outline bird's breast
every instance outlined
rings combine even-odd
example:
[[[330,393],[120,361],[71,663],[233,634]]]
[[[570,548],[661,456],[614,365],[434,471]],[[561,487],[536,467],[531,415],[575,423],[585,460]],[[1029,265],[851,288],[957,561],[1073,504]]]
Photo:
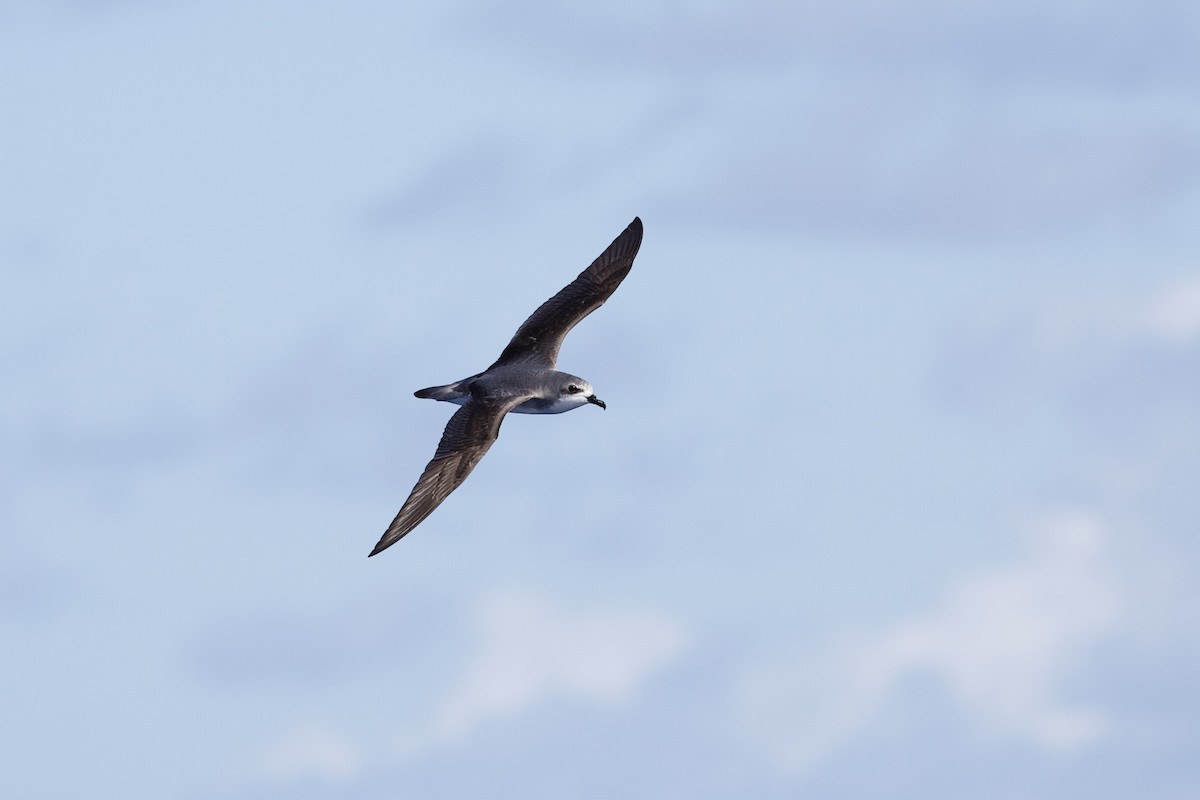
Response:
[[[570,398],[557,397],[559,398],[536,398],[528,400],[513,409],[513,413],[542,414],[558,414],[577,408],[580,404],[574,397]]]

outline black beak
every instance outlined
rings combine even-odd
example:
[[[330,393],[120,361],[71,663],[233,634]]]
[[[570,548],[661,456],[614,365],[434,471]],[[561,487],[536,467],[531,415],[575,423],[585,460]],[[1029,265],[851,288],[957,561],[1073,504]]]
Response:
[[[598,406],[602,408],[602,409],[606,409],[606,405],[604,401],[601,400],[593,394],[587,397],[587,402]]]

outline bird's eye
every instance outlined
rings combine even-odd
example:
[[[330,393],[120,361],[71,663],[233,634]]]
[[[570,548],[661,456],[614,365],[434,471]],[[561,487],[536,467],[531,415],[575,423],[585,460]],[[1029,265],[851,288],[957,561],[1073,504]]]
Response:
[[[571,394],[575,394],[580,392],[581,388],[576,385],[568,385],[568,392]]]

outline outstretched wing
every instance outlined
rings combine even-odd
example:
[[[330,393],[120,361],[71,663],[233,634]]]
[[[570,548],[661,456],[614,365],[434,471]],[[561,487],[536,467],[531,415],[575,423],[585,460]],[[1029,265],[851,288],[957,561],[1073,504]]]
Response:
[[[543,304],[522,324],[493,367],[532,359],[554,368],[563,339],[576,324],[604,303],[614,292],[630,270],[641,243],[643,230],[640,218],[636,218],[590,266],[572,282]]]
[[[435,510],[467,477],[497,438],[504,415],[527,397],[518,397],[501,401],[478,397],[474,397],[452,416],[446,426],[434,456],[427,466],[392,523],[369,555],[373,556],[390,546],[412,530]]]

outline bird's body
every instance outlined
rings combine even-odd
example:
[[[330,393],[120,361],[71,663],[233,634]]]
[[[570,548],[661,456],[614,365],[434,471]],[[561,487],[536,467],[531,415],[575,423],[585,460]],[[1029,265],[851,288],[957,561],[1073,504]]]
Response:
[[[517,363],[498,367],[451,384],[424,389],[415,393],[416,397],[432,399],[464,405],[471,399],[470,385],[482,381],[481,388],[502,387],[501,391],[506,391],[531,394],[531,398],[512,409],[510,413],[545,414],[556,414],[574,409],[588,402],[579,393],[565,397],[560,396],[558,388],[564,381],[591,388],[584,379],[554,370],[550,372],[529,363]]]
[[[395,543],[425,519],[463,481],[495,441],[506,413],[559,414],[590,403],[605,408],[588,381],[555,368],[563,339],[575,325],[607,300],[631,269],[642,238],[642,223],[637,217],[605,251],[571,283],[539,307],[517,331],[496,362],[485,371],[450,384],[422,389],[414,394],[418,397],[454,403],[462,406],[449,420],[434,456],[397,515],[372,552],[372,556]]]

